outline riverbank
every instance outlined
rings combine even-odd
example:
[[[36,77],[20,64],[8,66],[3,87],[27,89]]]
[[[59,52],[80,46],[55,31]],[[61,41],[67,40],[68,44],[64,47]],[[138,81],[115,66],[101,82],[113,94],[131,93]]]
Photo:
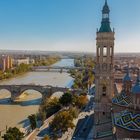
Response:
[[[28,73],[21,75],[18,76],[13,78],[4,80],[0,82],[0,85],[7,85],[5,84],[12,85],[20,84],[18,85],[26,84],[24,85],[29,84],[43,85],[46,86],[44,85],[49,85],[63,87],[67,87],[67,86],[72,79],[73,81],[73,78],[69,76],[71,75],[65,72],[61,73],[57,72],[28,72]]]
[[[5,71],[4,72],[0,71],[0,81],[8,79],[19,76],[20,75],[22,75],[26,73],[31,71],[33,65],[34,66],[42,65],[45,66],[49,66],[54,64],[60,61],[61,59],[58,57],[49,57],[45,60],[39,61],[34,62],[36,63],[32,65],[30,64],[21,64],[18,66],[14,68],[10,69],[9,69]]]
[[[72,87],[75,89],[83,89],[83,91],[87,92],[91,86],[94,82],[94,73],[93,71],[95,63],[93,58],[89,57],[85,57],[87,58],[79,59],[75,59],[74,62],[75,67],[86,67],[85,71],[84,69],[82,70],[74,70],[74,69],[69,71],[69,72],[74,79]]]
[[[35,64],[32,66],[50,66],[60,61],[62,59],[60,57],[56,56],[52,56],[50,57],[49,55],[49,57],[45,59],[40,59],[42,60],[38,59],[40,60],[35,60]]]
[[[3,72],[0,72],[0,80],[8,79],[14,77],[18,75],[23,74],[29,71],[31,67],[31,66],[26,64],[22,64],[12,69],[9,69]]]
[[[3,135],[4,131],[1,130],[6,128],[6,126],[10,127],[17,126],[18,128],[27,126],[27,124],[29,124],[27,117],[32,114],[36,114],[38,112],[39,104],[41,103],[42,95],[38,92],[34,90],[30,90],[26,91],[29,95],[25,98],[23,102],[19,104],[12,104],[7,100],[10,100],[11,94],[6,90],[1,90],[0,95],[0,131],[1,131]],[[1,81],[0,82],[1,85],[8,84],[29,84],[33,83],[37,85],[49,85],[62,87],[66,87],[72,83],[73,79],[70,75],[70,74],[65,72],[61,73],[55,72],[27,72],[27,73],[20,75],[16,76],[16,77]],[[73,65],[73,60],[61,60],[61,61],[56,63],[56,65],[60,64],[62,66],[69,65],[67,64]]]
[[[39,92],[32,90],[25,91],[28,93],[28,96],[27,96],[20,100],[21,102],[17,104],[12,104],[10,101],[11,94],[8,91],[4,90],[2,91],[1,89],[0,98],[1,101],[0,106],[0,131],[1,131],[6,128],[6,124],[9,127],[17,126],[18,128],[23,127],[30,123],[27,121],[27,117],[32,114],[36,114],[38,111],[39,105],[41,102],[42,96]],[[22,76],[18,77],[10,79],[11,80],[6,80],[2,82],[0,82],[0,84],[25,84],[30,83],[34,81],[36,85],[37,84],[46,85],[49,83],[51,85],[55,86],[66,87],[69,82],[71,82],[71,80],[73,80],[68,73],[61,73],[47,72],[30,72]],[[4,130],[3,134],[5,132]],[[12,117],[12,121],[11,119]],[[7,96],[4,96],[5,95]]]

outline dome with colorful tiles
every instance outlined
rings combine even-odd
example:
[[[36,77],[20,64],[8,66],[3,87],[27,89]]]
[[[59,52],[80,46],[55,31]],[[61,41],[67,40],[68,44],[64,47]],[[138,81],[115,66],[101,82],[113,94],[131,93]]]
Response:
[[[131,81],[131,78],[129,74],[129,70],[127,70],[127,72],[125,76],[124,77],[123,82],[126,82]]]
[[[136,84],[133,86],[132,91],[133,94],[140,94],[140,79],[139,75],[138,75]]]
[[[140,114],[138,113],[134,113],[127,110],[125,110],[119,113],[114,114],[114,121],[115,125],[131,131],[135,131],[140,132]]]

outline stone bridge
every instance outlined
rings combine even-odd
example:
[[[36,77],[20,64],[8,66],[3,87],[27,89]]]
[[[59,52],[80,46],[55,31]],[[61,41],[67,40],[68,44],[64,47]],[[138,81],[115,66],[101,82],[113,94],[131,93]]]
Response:
[[[35,90],[41,93],[42,94],[42,98],[46,96],[50,96],[54,93],[58,91],[65,92],[72,89],[68,88],[60,87],[55,87],[47,85],[48,86],[34,85],[0,85],[0,90],[4,89],[8,90],[11,94],[11,100],[13,101],[17,99],[24,91],[29,90]]]

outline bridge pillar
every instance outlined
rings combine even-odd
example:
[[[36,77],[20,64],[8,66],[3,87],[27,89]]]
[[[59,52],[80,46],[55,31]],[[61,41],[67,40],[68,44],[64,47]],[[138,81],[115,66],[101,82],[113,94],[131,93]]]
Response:
[[[14,102],[16,102],[14,101],[18,98],[16,97],[19,97],[21,92],[19,91],[21,91],[20,88],[20,87],[15,86],[11,88],[11,101]]]
[[[49,87],[45,88],[43,88],[42,91],[42,99],[46,99],[46,98],[51,96],[53,94],[52,87],[47,88]]]
[[[60,71],[61,74],[63,72],[63,68],[61,68]]]

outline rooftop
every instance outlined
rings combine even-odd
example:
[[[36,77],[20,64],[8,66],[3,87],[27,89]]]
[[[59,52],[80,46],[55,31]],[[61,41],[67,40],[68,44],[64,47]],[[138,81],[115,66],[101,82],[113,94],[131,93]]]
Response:
[[[140,114],[135,114],[127,110],[126,110],[124,111],[123,111],[119,113],[114,114],[114,119],[115,125],[128,130],[133,131],[139,131],[140,133]]]
[[[132,100],[130,96],[127,96],[125,92],[122,92],[116,96],[112,99],[112,103],[115,104],[122,106],[124,106],[128,107],[132,102]]]

